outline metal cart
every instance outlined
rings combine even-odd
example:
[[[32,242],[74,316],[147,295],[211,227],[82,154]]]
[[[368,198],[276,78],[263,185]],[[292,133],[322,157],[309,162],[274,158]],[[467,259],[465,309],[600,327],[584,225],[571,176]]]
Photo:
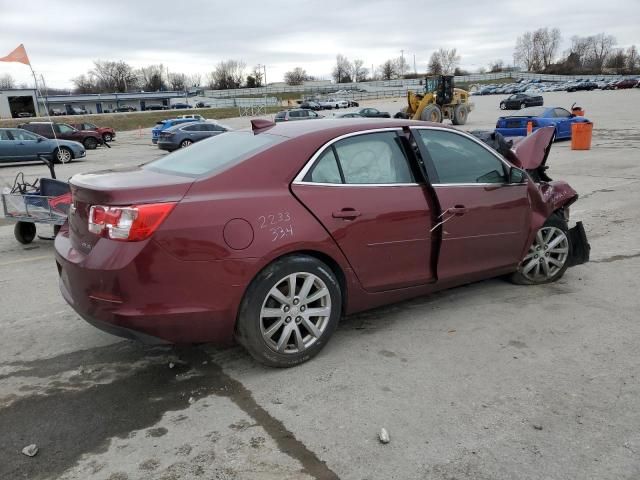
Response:
[[[11,189],[6,189],[0,195],[5,218],[16,222],[14,233],[16,239],[23,244],[30,244],[36,238],[36,223],[45,224],[53,226],[54,237],[39,237],[46,239],[53,239],[66,220],[71,202],[71,196],[69,184],[55,179],[55,174],[53,163],[48,159],[41,157],[43,161],[50,169],[52,178],[41,178],[32,183],[25,182],[23,173],[18,174]]]

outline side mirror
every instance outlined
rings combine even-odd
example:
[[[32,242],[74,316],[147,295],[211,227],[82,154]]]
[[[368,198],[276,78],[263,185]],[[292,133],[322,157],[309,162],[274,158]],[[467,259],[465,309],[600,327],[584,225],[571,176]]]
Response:
[[[39,143],[45,140],[43,137],[37,137],[37,143]]]
[[[526,173],[522,170],[518,168],[514,167],[512,167],[509,172],[509,183],[514,184],[520,184],[525,182],[527,177]]]

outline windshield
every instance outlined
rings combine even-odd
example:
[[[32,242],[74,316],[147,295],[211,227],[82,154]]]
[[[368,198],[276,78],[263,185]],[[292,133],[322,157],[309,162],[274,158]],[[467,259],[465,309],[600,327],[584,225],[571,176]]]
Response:
[[[544,107],[529,107],[523,109],[516,113],[510,116],[515,117],[522,117],[531,116],[536,117],[543,116],[545,112],[547,109]]]
[[[218,173],[239,163],[251,155],[263,150],[285,139],[276,135],[262,134],[256,135],[251,132],[228,132],[210,138],[206,140],[195,143],[187,148],[178,150],[164,157],[146,164],[141,168],[169,172],[175,174],[189,176],[198,176]]]

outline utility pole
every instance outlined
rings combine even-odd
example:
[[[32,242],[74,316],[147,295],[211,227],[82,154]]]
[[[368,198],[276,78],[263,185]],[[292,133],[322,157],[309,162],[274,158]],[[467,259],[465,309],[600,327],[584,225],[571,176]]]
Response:
[[[401,67],[401,73],[400,71],[402,78],[404,75],[404,50],[401,50],[401,64],[400,69]]]
[[[414,72],[414,74],[418,75],[417,74],[416,61],[415,56],[415,52],[413,55]]]

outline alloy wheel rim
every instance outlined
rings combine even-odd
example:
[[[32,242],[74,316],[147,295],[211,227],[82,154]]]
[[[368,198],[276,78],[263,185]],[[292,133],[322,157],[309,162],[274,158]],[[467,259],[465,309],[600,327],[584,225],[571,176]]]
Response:
[[[554,277],[564,266],[568,258],[569,252],[569,243],[566,233],[562,230],[556,227],[543,227],[537,233],[533,243],[521,264],[520,270],[523,276],[529,280],[535,282],[545,281]]]
[[[182,142],[182,148],[185,148],[191,145],[192,142],[188,140],[186,140]]]
[[[67,150],[61,149],[58,152],[58,159],[63,163],[68,162],[70,158],[70,154]]]
[[[324,281],[314,274],[306,272],[298,272],[286,276],[280,280],[273,286],[264,299],[260,312],[260,328],[264,340],[271,350],[281,354],[296,354],[304,351],[314,345],[323,334],[328,326],[331,313],[331,295]]]

